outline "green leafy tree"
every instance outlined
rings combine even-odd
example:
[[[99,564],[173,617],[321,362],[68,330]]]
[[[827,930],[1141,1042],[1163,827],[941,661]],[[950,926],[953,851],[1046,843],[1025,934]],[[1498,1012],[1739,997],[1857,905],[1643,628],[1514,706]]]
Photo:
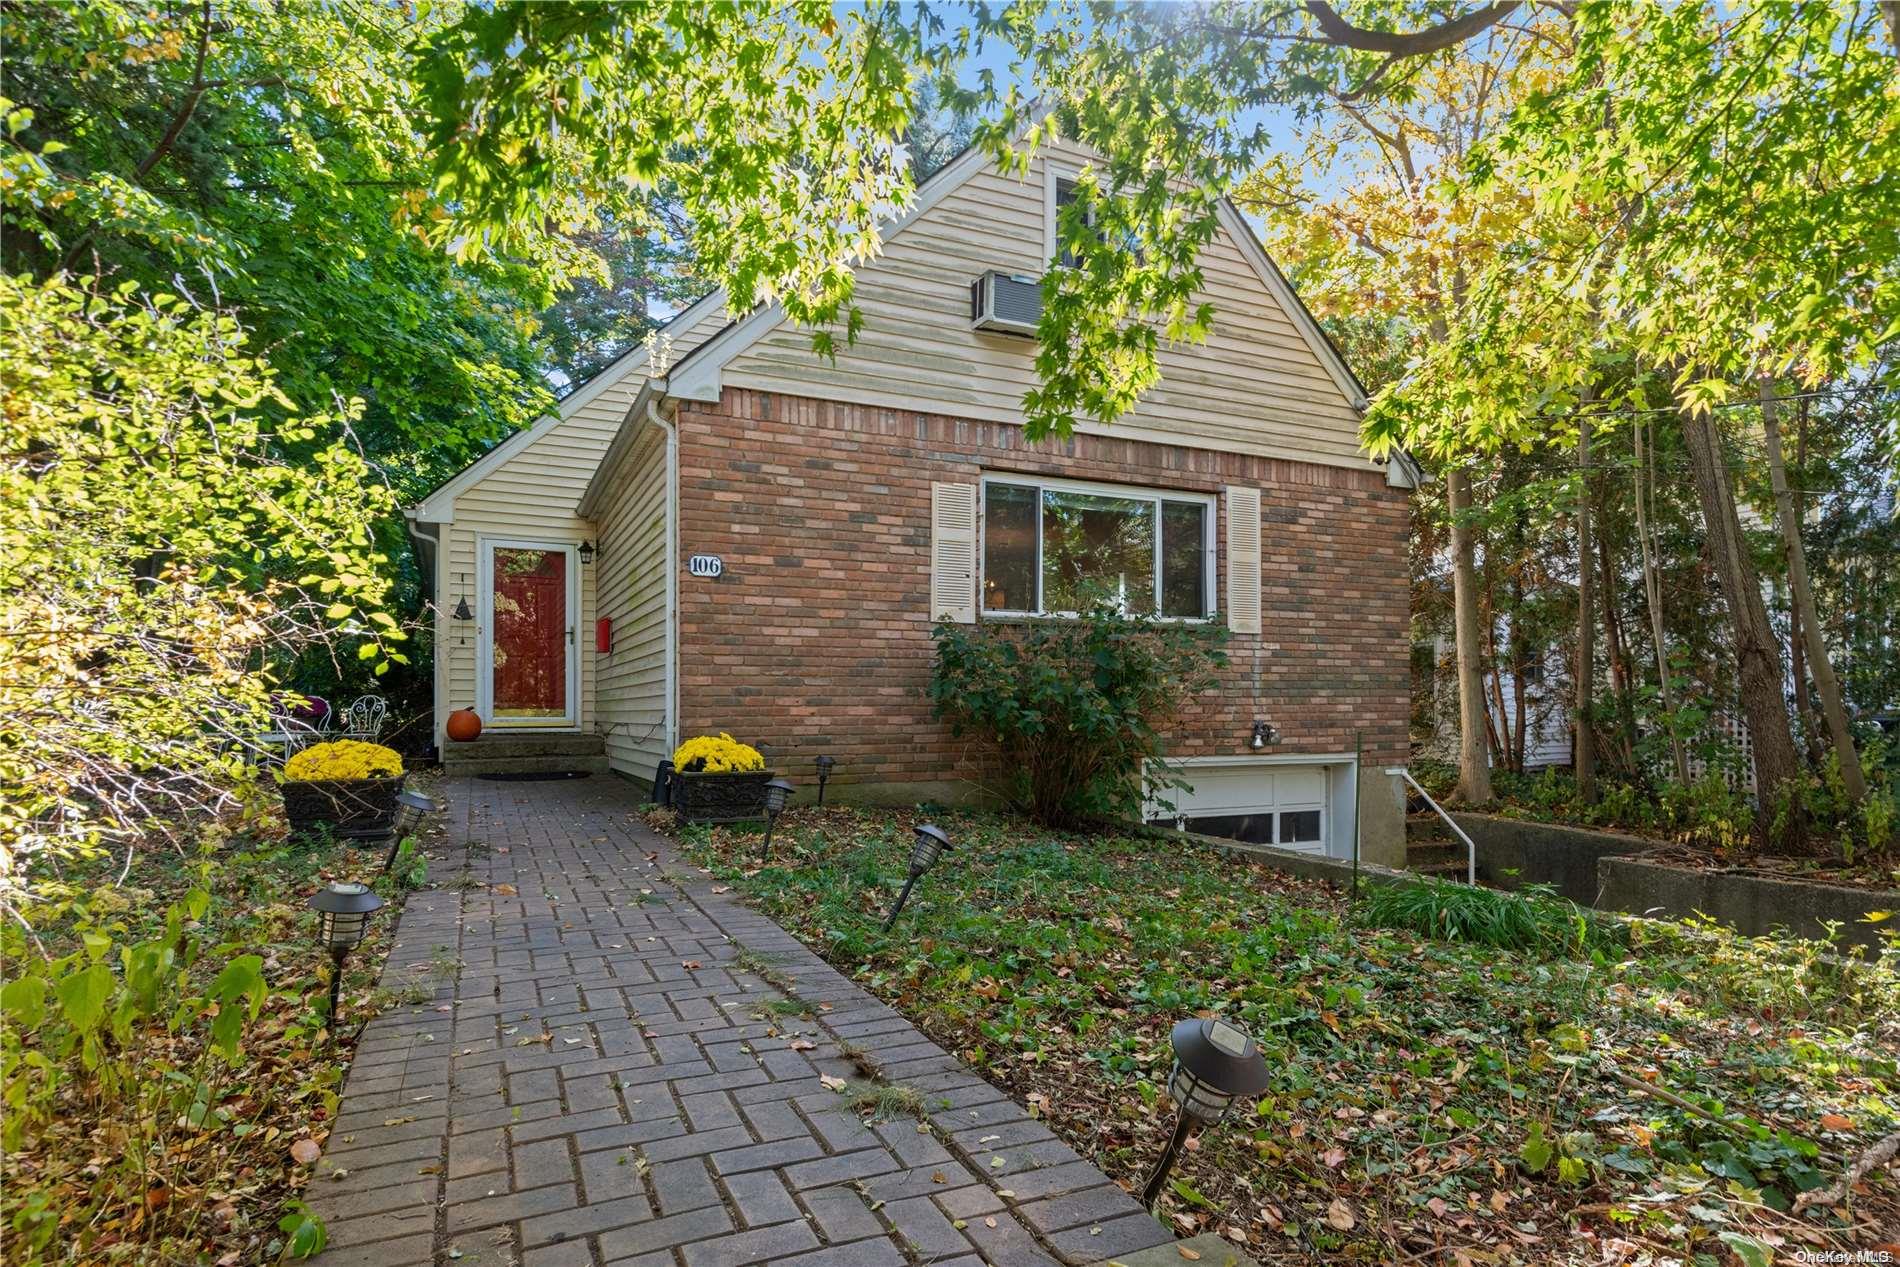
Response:
[[[358,439],[406,494],[420,493],[538,413],[547,401],[531,313],[547,303],[551,277],[585,273],[599,264],[581,245],[539,223],[524,229],[515,252],[460,266],[429,245],[428,152],[414,125],[416,94],[406,75],[414,44],[458,9],[434,6],[418,17],[398,7],[366,4],[284,5],[238,0],[138,4],[88,0],[74,5],[9,5],[0,11],[0,35],[9,51],[3,92],[8,113],[0,158],[6,232],[0,254],[8,270],[46,279],[63,270],[139,282],[237,313],[275,369],[278,388],[302,409],[329,409],[339,399],[362,398]]]
[[[54,855],[108,843],[128,845],[188,824],[194,815],[243,807],[256,789],[248,737],[266,728],[275,661],[321,643],[367,659],[399,659],[400,631],[382,608],[390,586],[373,530],[394,502],[348,435],[350,416],[299,415],[232,316],[127,282],[106,293],[0,276],[0,384],[0,770],[0,904],[14,907],[50,876],[43,865]]]

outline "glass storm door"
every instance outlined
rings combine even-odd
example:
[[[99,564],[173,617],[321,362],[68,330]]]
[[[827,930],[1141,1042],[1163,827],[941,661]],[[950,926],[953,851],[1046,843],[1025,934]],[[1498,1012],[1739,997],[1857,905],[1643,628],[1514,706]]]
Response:
[[[498,727],[559,727],[576,722],[577,662],[574,626],[578,598],[576,557],[573,546],[507,542],[484,542],[482,564],[483,683],[487,707],[482,710],[485,722]]]

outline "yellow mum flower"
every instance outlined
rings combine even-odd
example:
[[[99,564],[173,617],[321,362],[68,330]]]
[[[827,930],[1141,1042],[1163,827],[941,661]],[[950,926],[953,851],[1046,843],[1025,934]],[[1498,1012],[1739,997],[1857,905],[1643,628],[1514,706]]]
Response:
[[[686,740],[673,754],[674,768],[679,771],[716,773],[761,771],[766,767],[763,757],[754,747],[735,741],[729,734],[721,732],[718,736],[701,736]]]
[[[288,781],[327,781],[393,778],[403,773],[401,758],[393,749],[377,744],[354,740],[342,740],[315,744],[293,755],[284,765],[284,778]]]

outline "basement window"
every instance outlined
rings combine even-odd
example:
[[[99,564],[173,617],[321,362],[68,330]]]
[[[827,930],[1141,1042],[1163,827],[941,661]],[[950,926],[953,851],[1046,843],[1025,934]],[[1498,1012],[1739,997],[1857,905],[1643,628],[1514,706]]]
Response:
[[[1215,511],[1212,496],[999,475],[984,479],[982,586],[984,612],[993,616],[1073,616],[1105,602],[1126,613],[1199,620],[1212,615]]]

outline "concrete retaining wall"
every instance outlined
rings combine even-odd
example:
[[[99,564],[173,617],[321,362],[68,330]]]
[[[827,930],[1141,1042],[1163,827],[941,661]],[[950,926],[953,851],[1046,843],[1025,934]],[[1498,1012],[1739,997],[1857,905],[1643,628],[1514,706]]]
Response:
[[[1549,884],[1566,899],[1587,906],[1597,906],[1600,888],[1598,865],[1602,858],[1640,855],[1656,847],[1656,842],[1625,834],[1584,830],[1559,825],[1472,813],[1453,813],[1453,820],[1470,836],[1475,847],[1477,873],[1481,884],[1510,891],[1532,884]]]
[[[1858,921],[1876,910],[1900,910],[1900,892],[1858,889],[1731,872],[1673,867],[1640,857],[1658,847],[1658,842],[1635,836],[1477,814],[1453,814],[1460,827],[1473,839],[1480,882],[1509,890],[1533,883],[1549,884],[1568,899],[1601,910],[1678,919],[1701,913],[1751,936],[1785,931],[1810,940],[1824,936],[1826,921],[1840,922],[1844,942],[1878,948],[1877,926]]]
[[[1606,858],[1598,865],[1602,892],[1598,906],[1638,914],[1660,914],[1682,917],[1699,911],[1747,934],[1761,935],[1784,930],[1802,938],[1819,939],[1825,935],[1825,922],[1840,922],[1842,942],[1878,948],[1877,926],[1858,921],[1875,910],[1900,911],[1900,892],[1857,889],[1717,871],[1680,868],[1629,858]]]

